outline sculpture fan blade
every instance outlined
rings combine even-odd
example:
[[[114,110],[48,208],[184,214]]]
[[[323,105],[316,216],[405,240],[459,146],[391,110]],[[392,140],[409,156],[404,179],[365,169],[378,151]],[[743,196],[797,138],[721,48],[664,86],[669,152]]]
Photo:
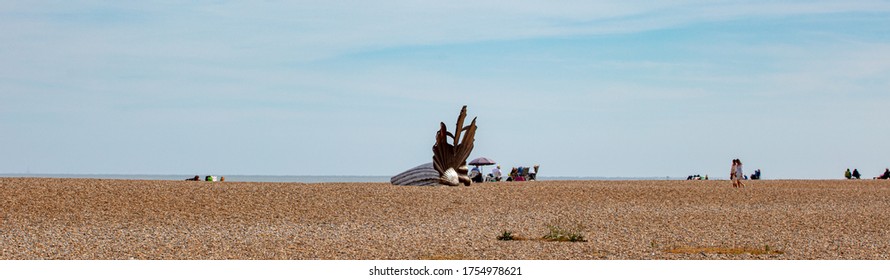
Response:
[[[472,182],[468,176],[468,170],[466,166],[466,161],[473,149],[476,129],[476,118],[473,118],[471,124],[465,127],[463,126],[466,116],[466,112],[467,106],[463,106],[457,121],[454,134],[448,131],[444,122],[440,122],[440,127],[435,136],[435,143],[432,149],[433,152],[432,163],[412,169],[396,176],[391,179],[392,184],[416,185],[441,184],[456,186],[462,183],[469,186]],[[428,175],[433,169],[439,174],[439,178],[433,178]],[[448,142],[450,136],[453,140],[453,145]]]

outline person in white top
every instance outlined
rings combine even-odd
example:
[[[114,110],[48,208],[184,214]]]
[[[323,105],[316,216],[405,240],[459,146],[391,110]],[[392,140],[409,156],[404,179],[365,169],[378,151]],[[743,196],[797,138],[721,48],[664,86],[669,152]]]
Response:
[[[744,177],[744,175],[741,161],[738,159],[734,159],[731,171],[731,175],[730,177],[733,183],[733,187],[744,187],[745,185],[741,181]]]
[[[500,166],[498,164],[491,172],[491,173],[494,178],[494,179],[496,182],[501,180],[502,178],[502,174],[500,170]]]

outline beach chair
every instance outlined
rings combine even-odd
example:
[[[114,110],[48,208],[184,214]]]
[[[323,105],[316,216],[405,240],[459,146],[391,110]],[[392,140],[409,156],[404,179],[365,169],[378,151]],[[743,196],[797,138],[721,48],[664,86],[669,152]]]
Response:
[[[495,179],[494,175],[489,173],[486,177],[485,175],[485,182],[496,182],[496,177]]]

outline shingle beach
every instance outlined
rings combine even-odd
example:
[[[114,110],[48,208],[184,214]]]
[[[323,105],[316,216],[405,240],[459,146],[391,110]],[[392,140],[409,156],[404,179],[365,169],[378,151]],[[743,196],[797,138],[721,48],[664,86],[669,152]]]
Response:
[[[19,178],[0,178],[0,259],[421,259],[855,259],[890,259],[890,180],[779,180],[747,181],[748,188],[730,188],[730,181],[551,181],[475,184],[469,187],[408,187],[379,183],[324,183],[314,184]],[[541,239],[552,228],[570,229],[580,233],[587,242],[558,242]],[[497,240],[507,230],[518,240]]]

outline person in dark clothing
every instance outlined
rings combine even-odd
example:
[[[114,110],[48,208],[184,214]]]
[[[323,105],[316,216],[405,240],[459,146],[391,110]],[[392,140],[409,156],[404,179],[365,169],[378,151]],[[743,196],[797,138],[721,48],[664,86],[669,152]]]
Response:
[[[852,175],[855,179],[860,179],[861,175],[858,170],[859,169],[854,169]]]
[[[760,169],[757,169],[750,177],[751,180],[760,180],[761,176],[760,178],[761,174]]]
[[[890,179],[890,168],[885,168],[885,171],[880,177],[876,177],[876,179]]]
[[[483,176],[478,166],[475,166],[470,172],[469,176],[473,182],[479,183],[483,182]]]
[[[480,173],[475,173],[473,177],[471,177],[471,180],[476,183],[482,183],[484,179],[482,174]]]

